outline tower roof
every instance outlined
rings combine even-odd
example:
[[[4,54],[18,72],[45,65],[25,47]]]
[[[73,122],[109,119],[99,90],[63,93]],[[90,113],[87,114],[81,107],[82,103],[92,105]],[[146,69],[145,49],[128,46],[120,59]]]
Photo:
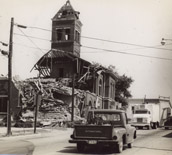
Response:
[[[69,0],[66,1],[66,2],[57,13],[53,18],[53,20],[56,20],[57,19],[70,17],[71,19],[73,17],[75,19],[79,19],[79,14],[81,14],[77,11],[75,11],[71,4]]]

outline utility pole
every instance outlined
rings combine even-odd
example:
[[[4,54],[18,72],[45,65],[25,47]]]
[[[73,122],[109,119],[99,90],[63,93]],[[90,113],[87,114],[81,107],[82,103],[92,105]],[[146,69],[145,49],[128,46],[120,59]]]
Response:
[[[79,73],[78,62],[79,64],[78,59],[79,58],[76,58],[72,60],[73,69],[72,82],[72,107],[71,118],[71,122],[75,121],[74,120],[74,96],[75,82],[75,75]]]
[[[11,134],[11,107],[12,91],[12,61],[13,45],[13,31],[14,23],[14,19],[12,16],[11,21],[10,31],[9,46],[8,62],[8,98],[7,113],[7,135],[10,136]]]
[[[73,73],[72,78],[72,109],[71,118],[71,122],[75,121],[74,120],[74,94],[75,80],[75,73]]]
[[[41,94],[43,94],[39,91],[40,92],[35,92],[35,105],[34,103],[35,107],[35,111],[34,124],[34,133],[36,133],[36,132],[37,118],[39,106],[41,101]]]

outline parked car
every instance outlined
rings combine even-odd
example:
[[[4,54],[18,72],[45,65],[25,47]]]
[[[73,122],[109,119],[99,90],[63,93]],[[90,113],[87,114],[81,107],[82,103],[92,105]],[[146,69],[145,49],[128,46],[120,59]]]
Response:
[[[70,143],[75,143],[77,144],[77,148],[79,152],[83,152],[85,150],[86,146],[93,146],[98,145],[103,146],[108,146],[115,151],[119,153],[123,152],[123,146],[127,144],[129,148],[131,148],[135,138],[136,138],[136,128],[132,126],[128,123],[127,116],[125,112],[121,110],[98,109],[97,109],[93,110],[89,110],[87,120],[85,124],[79,124],[74,126],[74,131],[69,142]]]
[[[172,116],[168,116],[165,122],[164,123],[164,128],[167,129],[172,128]]]

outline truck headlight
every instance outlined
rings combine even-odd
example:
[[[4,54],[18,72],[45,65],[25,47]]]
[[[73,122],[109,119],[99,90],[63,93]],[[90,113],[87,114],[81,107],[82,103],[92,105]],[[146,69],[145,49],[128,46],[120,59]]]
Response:
[[[137,122],[137,118],[133,118],[133,122]]]

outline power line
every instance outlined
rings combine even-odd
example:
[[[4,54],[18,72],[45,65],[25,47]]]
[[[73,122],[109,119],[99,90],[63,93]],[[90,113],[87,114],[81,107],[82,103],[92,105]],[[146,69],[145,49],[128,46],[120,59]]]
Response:
[[[49,49],[48,49],[39,48],[30,46],[24,44],[18,43],[13,42],[14,44],[28,48],[35,49],[39,49],[47,51],[49,51]]]
[[[159,48],[155,46],[148,46],[136,44],[129,43],[116,41],[109,40],[96,38],[90,37],[81,36],[84,38],[95,40],[108,42],[113,43],[123,44],[127,45],[140,47],[147,48],[159,49],[164,50],[172,51],[172,49],[160,48]]]
[[[150,56],[138,54],[124,52],[123,50],[119,51],[115,50],[112,50],[100,48],[92,47],[81,45],[82,46],[82,47],[91,49],[105,51],[105,52],[118,53],[122,54],[131,55],[143,57],[150,58],[158,59],[171,61],[172,59],[159,57]],[[37,46],[36,44],[36,48],[34,47],[27,46],[22,44],[20,44],[18,45],[24,46],[30,48],[38,49],[42,51],[44,54],[43,50],[45,50],[50,51],[47,49],[42,49],[38,47]],[[24,36],[28,38],[31,36],[21,35]],[[87,53],[94,53],[92,52],[84,52]],[[80,46],[80,45],[76,45],[76,46]],[[33,42],[31,39],[32,43],[33,43]],[[96,52],[101,52],[99,51],[98,51]],[[16,44],[18,44],[17,42]]]
[[[134,46],[143,47],[141,48],[127,49],[124,51],[132,50],[138,50],[147,48],[160,49],[170,51],[172,51],[172,49],[158,48],[159,45],[155,46],[146,46],[140,45],[136,45]],[[26,35],[29,37],[35,39],[42,40],[50,42],[53,42],[50,40],[46,39],[32,36]],[[87,38],[95,40],[106,41],[114,43],[115,43],[117,42],[111,41],[100,39],[88,37],[83,37],[86,38]],[[26,36],[21,34],[16,33],[14,33],[15,35],[24,36]],[[172,45],[172,44],[165,44],[168,45]],[[131,45],[130,42],[129,45]],[[125,42],[124,44],[126,44]],[[132,45],[134,45],[133,43]],[[125,50],[121,50],[123,51]],[[121,43],[122,45],[122,42]]]
[[[50,40],[46,39],[32,36],[27,35],[27,37],[29,37],[34,39],[45,40],[43,41],[53,42]],[[134,50],[138,50],[146,48],[142,46],[138,46],[143,48],[136,48],[132,49],[120,50],[123,51]],[[15,35],[24,36],[26,36],[21,34],[16,33],[14,33]],[[161,49],[165,49],[163,48],[158,48],[155,46],[151,48]],[[172,51],[171,49],[166,49],[164,50]],[[166,45],[170,45],[172,44],[168,44]],[[101,39],[100,38],[100,40],[101,40]]]
[[[37,37],[26,35],[30,38],[37,39],[47,41],[51,42],[51,40],[46,39]],[[18,33],[14,33],[14,35],[24,36],[26,36]]]
[[[47,29],[39,27],[27,26],[27,28],[36,29],[47,31],[52,32],[52,30]]]
[[[113,50],[106,49],[93,47],[85,46],[81,46],[83,47],[91,49],[100,50],[108,52],[114,52],[122,54],[131,55],[143,57],[152,58],[164,60],[169,60],[171,61],[172,59],[166,58],[164,58],[152,56],[143,55],[139,54],[130,53],[124,52],[122,49],[121,51]],[[24,33],[24,32],[19,29],[24,35],[21,35],[27,37],[37,48],[38,49],[42,51],[44,53],[41,48],[40,48],[29,38],[41,39],[42,41],[42,39],[47,41],[51,41],[46,39],[30,36],[29,36],[25,34]],[[146,48],[149,46],[145,46],[133,44],[128,43],[131,45],[142,47],[146,47]],[[91,38],[94,39],[104,41],[110,41],[108,40],[100,39],[96,38]],[[156,48],[159,49],[163,49],[161,48]],[[18,34],[16,35],[20,35],[22,34]],[[86,38],[90,38],[92,37],[88,37]],[[115,41],[111,41],[109,42],[113,42]],[[168,50],[170,49],[165,49]],[[45,30],[44,28],[43,30]],[[122,43],[121,41],[120,43]],[[125,44],[124,42],[123,44]],[[152,46],[151,48],[153,48]],[[41,29],[42,31],[42,28]]]
[[[28,40],[30,40],[31,43],[36,47],[43,53],[45,54],[45,52],[34,43],[22,30],[18,27],[17,27],[25,36],[26,38],[27,36]]]
[[[123,52],[121,51],[111,50],[99,48],[86,46],[82,46],[82,47],[91,49],[100,50],[108,52],[110,52],[115,53],[113,52],[117,53],[129,55],[139,56],[142,57],[153,58],[157,59],[166,60],[172,61],[172,59],[166,58],[157,57],[144,55],[131,53]]]
[[[34,39],[42,40],[50,42],[53,42],[50,40],[46,39],[32,36],[28,35],[27,36]],[[126,49],[126,51],[130,50],[143,49],[143,46],[142,48],[138,48]],[[14,33],[14,35],[24,36],[24,37],[26,36],[18,33]],[[122,51],[124,51],[123,49]]]
[[[149,48],[163,50],[172,51],[172,49],[160,48],[156,46],[149,46],[136,44],[124,42],[110,40],[98,38],[85,36],[81,36],[81,38],[84,38],[94,40],[108,42],[110,43],[121,44],[133,46],[141,47],[145,48]],[[28,28],[38,29],[51,32],[57,32],[55,30],[51,30],[39,27],[33,27],[29,26]],[[69,35],[73,36],[74,34],[73,35],[71,34]]]

